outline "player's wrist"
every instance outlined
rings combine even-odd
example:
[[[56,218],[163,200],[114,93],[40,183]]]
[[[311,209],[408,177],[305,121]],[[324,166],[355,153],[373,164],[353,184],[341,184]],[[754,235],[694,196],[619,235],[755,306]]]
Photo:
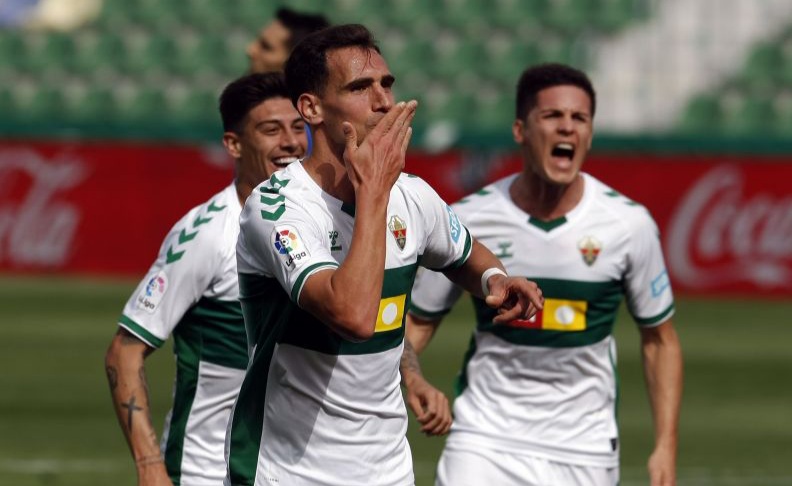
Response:
[[[505,277],[509,276],[501,269],[497,267],[491,267],[483,272],[481,278],[481,286],[484,297],[488,296],[490,294],[489,287],[489,279],[494,276],[499,275]]]

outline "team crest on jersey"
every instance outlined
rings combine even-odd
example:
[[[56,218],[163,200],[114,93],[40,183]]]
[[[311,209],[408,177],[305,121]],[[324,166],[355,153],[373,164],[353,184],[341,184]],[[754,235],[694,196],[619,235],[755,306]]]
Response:
[[[167,276],[164,271],[160,271],[149,280],[137,298],[138,307],[143,310],[149,313],[153,313],[156,309],[168,287],[168,281]]]
[[[584,236],[578,243],[578,247],[585,263],[589,266],[593,265],[601,252],[602,246],[601,242],[592,236]]]
[[[306,261],[307,261],[310,255],[306,247],[299,236],[295,228],[287,225],[282,227],[276,227],[273,233],[273,245],[287,268],[296,268]]]
[[[395,215],[390,218],[388,223],[388,227],[392,235],[393,235],[400,250],[403,250],[406,244],[407,232],[407,227],[405,223],[399,216]]]

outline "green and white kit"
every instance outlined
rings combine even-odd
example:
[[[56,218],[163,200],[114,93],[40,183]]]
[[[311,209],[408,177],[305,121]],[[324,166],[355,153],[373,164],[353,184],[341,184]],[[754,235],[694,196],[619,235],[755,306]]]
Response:
[[[238,485],[404,485],[413,483],[412,460],[406,437],[407,417],[400,389],[399,365],[403,347],[404,319],[418,265],[439,269],[462,265],[471,253],[471,237],[451,210],[422,179],[402,174],[392,189],[383,230],[386,234],[385,274],[375,332],[370,340],[358,343],[347,341],[297,305],[305,281],[317,272],[338,267],[347,256],[355,223],[354,208],[326,194],[309,176],[301,164],[294,163],[254,190],[242,212],[238,254],[241,302],[254,355],[232,416],[228,438],[229,484]]]
[[[619,305],[625,296],[628,310],[640,327],[658,325],[673,315],[674,303],[662,253],[658,230],[648,211],[585,173],[585,187],[581,202],[565,216],[550,222],[536,220],[515,205],[508,194],[515,175],[499,180],[453,205],[472,235],[500,258],[509,275],[525,277],[538,283],[545,298],[544,309],[534,318],[505,325],[492,325],[494,311],[474,297],[476,326],[460,377],[454,408],[454,421],[446,450],[472,450],[483,448],[527,454],[558,462],[608,468],[618,466],[618,436],[616,419],[617,387],[615,344],[611,333]],[[420,317],[438,317],[448,312],[462,292],[441,274],[423,271],[416,284],[410,311]]]
[[[228,420],[248,363],[247,344],[240,304],[236,264],[236,246],[241,208],[235,187],[231,184],[207,202],[194,208],[175,224],[163,242],[156,260],[125,306],[119,324],[152,347],[160,348],[172,333],[177,366],[173,406],[167,417],[162,442],[162,447],[168,472],[175,484],[204,486],[219,484],[225,475],[224,442]]]

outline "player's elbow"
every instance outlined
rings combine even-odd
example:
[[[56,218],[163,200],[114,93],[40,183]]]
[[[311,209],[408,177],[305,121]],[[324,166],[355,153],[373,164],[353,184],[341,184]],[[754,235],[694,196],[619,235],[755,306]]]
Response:
[[[338,309],[330,314],[328,322],[333,330],[347,340],[354,342],[361,342],[366,341],[372,338],[374,334],[376,322],[376,313],[369,312],[353,306],[345,306],[342,309]]]

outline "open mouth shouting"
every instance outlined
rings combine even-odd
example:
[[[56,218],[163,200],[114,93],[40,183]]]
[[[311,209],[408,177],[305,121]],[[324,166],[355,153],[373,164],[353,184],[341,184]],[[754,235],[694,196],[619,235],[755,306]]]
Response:
[[[566,168],[571,166],[575,153],[575,147],[572,143],[566,142],[559,142],[552,147],[551,154],[554,160],[559,163],[560,166]]]

